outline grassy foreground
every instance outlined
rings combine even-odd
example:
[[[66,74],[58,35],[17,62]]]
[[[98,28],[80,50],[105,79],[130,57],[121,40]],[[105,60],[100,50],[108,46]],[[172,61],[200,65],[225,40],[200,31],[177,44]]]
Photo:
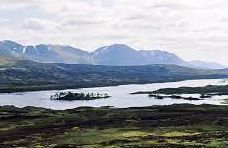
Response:
[[[95,108],[83,107],[69,110],[57,111],[39,108],[31,107],[22,108],[22,109],[11,106],[0,107],[0,147],[35,147],[39,148],[56,147],[56,148],[63,147],[120,147],[163,147],[161,148],[171,147],[175,148],[182,147],[228,147],[228,106],[224,106],[202,105],[198,106],[186,104],[181,105],[159,106],[121,109],[104,107],[100,108]]]

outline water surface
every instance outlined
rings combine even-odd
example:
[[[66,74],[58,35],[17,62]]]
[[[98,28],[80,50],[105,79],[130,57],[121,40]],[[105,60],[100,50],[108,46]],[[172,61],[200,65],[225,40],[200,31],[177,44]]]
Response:
[[[197,104],[195,105],[204,104],[211,104],[220,105],[223,100],[228,98],[228,96],[214,96],[211,98],[207,98],[203,100],[196,100],[192,101],[180,99],[173,99],[169,98],[161,99],[156,99],[148,97],[146,94],[132,95],[130,93],[141,91],[153,91],[162,88],[173,88],[185,86],[189,87],[193,87],[211,85],[228,85],[228,81],[221,79],[206,79],[202,80],[191,80],[176,82],[157,83],[151,84],[136,84],[115,86],[105,87],[99,87],[89,88],[75,89],[61,90],[62,91],[83,92],[85,93],[92,92],[96,93],[97,92],[104,94],[104,93],[108,93],[112,98],[94,100],[84,101],[62,101],[50,100],[50,96],[60,91],[60,90],[40,91],[29,92],[17,93],[10,93],[0,94],[0,106],[7,105],[13,105],[17,107],[21,107],[32,106],[48,108],[53,109],[69,109],[84,106],[98,107],[103,106],[112,106],[121,108],[132,107],[138,107],[156,105],[166,105],[186,103]],[[197,94],[187,95],[190,96],[197,96]]]

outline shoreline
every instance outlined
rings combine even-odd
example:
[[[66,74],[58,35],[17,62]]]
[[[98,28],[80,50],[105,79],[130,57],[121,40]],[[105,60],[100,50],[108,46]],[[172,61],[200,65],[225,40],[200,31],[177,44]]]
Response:
[[[215,80],[224,79],[228,79],[228,78],[210,78],[206,79],[207,78],[203,79],[182,79],[178,80],[162,81],[146,82],[132,83],[124,83],[109,85],[93,85],[85,87],[80,87],[72,85],[72,86],[53,85],[47,85],[41,86],[43,85],[26,86],[22,86],[18,87],[18,85],[14,85],[6,87],[2,86],[0,86],[0,93],[4,94],[13,93],[24,93],[28,92],[43,91],[50,91],[54,90],[58,91],[62,90],[75,89],[92,88],[97,87],[110,87],[115,86],[132,85],[142,85],[160,83],[175,82],[179,82],[193,80]],[[2,87],[4,88],[1,88]]]

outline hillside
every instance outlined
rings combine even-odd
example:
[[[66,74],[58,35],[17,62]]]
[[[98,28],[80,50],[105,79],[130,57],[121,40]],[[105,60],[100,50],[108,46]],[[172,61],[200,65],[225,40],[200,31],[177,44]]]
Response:
[[[2,65],[0,67],[0,91],[3,92],[26,91],[31,90],[57,89],[74,88],[88,87],[99,86],[106,86],[123,84],[140,83],[151,83],[158,82],[175,81],[191,79],[214,78],[223,78],[228,77],[228,70],[208,70],[196,69],[184,67],[173,65],[156,65],[134,66],[105,66],[97,65],[63,64],[37,63],[37,62],[21,60],[15,60],[12,64]]]
[[[21,58],[9,57],[0,56],[0,66],[8,66],[14,64],[18,63],[16,62],[23,60]]]

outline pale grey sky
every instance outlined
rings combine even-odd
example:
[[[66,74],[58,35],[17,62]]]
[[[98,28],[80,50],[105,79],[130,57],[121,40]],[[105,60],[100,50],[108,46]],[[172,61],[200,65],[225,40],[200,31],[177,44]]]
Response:
[[[67,44],[90,51],[94,50],[98,47],[111,44],[118,43],[126,44],[137,49],[145,49],[149,50],[156,49],[160,49],[175,53],[186,60],[201,60],[218,62],[223,64],[228,65],[228,8],[228,0],[0,0],[0,40],[8,39],[16,41],[23,44],[51,43],[56,44]]]

